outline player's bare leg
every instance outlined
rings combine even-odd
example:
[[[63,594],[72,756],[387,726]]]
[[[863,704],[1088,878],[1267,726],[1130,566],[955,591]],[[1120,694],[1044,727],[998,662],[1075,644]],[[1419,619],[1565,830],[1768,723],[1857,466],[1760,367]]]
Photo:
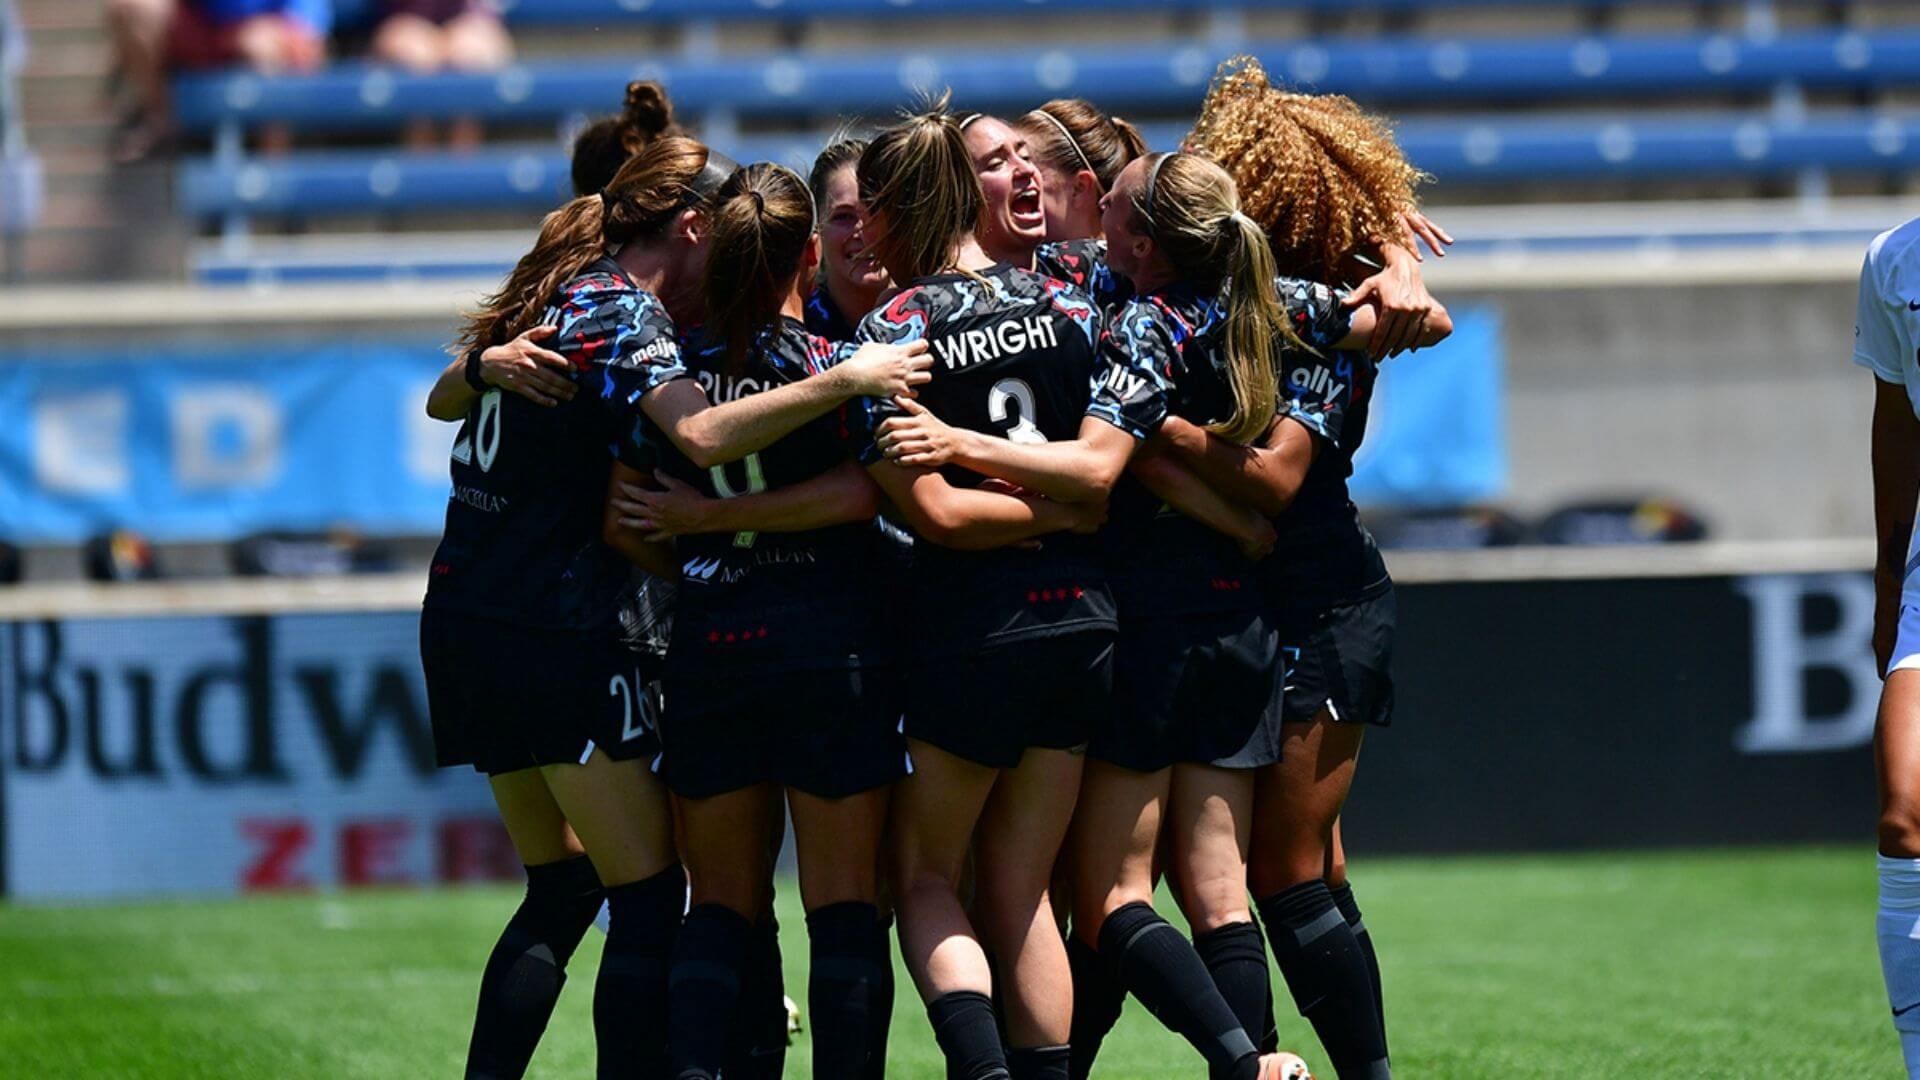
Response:
[[[650,770],[648,760],[613,761],[596,749],[584,764],[544,766],[538,773],[604,882],[610,923],[593,1000],[597,1051],[602,1061],[639,1072],[666,1069],[667,1015],[667,971],[686,898],[686,875],[676,857],[670,808],[664,784]]]
[[[891,1006],[891,968],[886,929],[877,907],[880,844],[887,811],[888,789],[881,788],[838,799],[826,799],[789,789],[788,796],[795,829],[801,892],[806,911],[811,958],[808,992],[813,1039],[814,1075],[860,1077],[876,1065],[868,1060],[875,1047],[884,1047]]]
[[[1334,829],[1350,788],[1365,726],[1336,722],[1330,709],[1322,709],[1311,723],[1284,725],[1283,760],[1260,771],[1256,790],[1255,827],[1248,875],[1276,959],[1300,1011],[1313,1024],[1335,1072],[1344,1077],[1384,1078],[1390,1075],[1382,1016],[1367,953],[1324,878],[1334,846]]]
[[[1076,805],[1084,757],[1075,751],[1027,749],[1019,766],[1002,772],[983,810],[976,834],[976,909],[981,915],[980,931],[999,961],[1004,999],[1001,1005],[1012,1055],[1069,1045],[1072,1007],[1071,979],[1065,950],[1048,898],[1048,887]]]
[[[936,1038],[948,1060],[949,1075],[963,1077],[1006,1067],[992,1008],[992,976],[985,954],[959,895],[975,827],[999,773],[918,740],[907,740],[915,771],[895,785],[888,831],[891,847],[891,876],[902,957],[928,1009]]]
[[[779,819],[775,810],[781,793],[777,785],[763,783],[706,798],[676,798],[679,835],[691,885],[691,901],[674,950],[669,1005],[669,1055],[675,1075],[699,1069],[701,1075],[716,1075],[726,1066],[736,1012],[749,970],[756,924],[771,888],[770,830]]]
[[[468,1075],[517,1076],[524,1072],[546,1026],[565,981],[565,966],[604,901],[600,882],[581,845],[536,769],[530,769],[489,777],[491,789],[516,853],[528,871],[527,891],[491,953],[482,978],[468,1054]]]
[[[1890,1005],[1910,1076],[1920,1076],[1920,941],[1913,936],[1920,931],[1920,668],[1895,669],[1885,682],[1877,719],[1874,744],[1880,806],[1878,833],[1880,893],[1877,932]]]

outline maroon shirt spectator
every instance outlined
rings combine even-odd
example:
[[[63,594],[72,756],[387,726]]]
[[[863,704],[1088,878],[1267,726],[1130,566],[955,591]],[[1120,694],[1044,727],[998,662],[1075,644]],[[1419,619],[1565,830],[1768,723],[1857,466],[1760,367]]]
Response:
[[[194,70],[243,65],[265,74],[313,70],[324,64],[332,14],[329,0],[108,0],[107,18],[118,64],[135,96],[117,152],[122,162],[139,159],[170,140],[172,132],[168,78],[173,70]]]

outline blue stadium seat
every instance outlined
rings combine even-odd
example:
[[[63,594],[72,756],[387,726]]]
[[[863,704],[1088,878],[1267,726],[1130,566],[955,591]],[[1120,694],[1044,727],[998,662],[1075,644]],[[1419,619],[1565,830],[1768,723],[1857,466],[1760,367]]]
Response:
[[[509,22],[524,25],[554,25],[624,23],[674,24],[702,20],[853,18],[865,19],[953,13],[953,0],[495,0]],[[1356,10],[1411,11],[1479,5],[1565,7],[1568,0],[967,0],[965,14],[981,16],[1086,12],[1105,14],[1120,10],[1230,11],[1251,9],[1344,12]],[[371,16],[372,0],[335,0],[336,17],[341,23],[362,22]],[[1692,0],[1659,0],[1676,6]]]
[[[539,121],[611,110],[628,79],[656,78],[665,83],[684,115],[725,107],[744,117],[886,113],[919,91],[949,87],[967,107],[1014,110],[1056,96],[1084,96],[1114,110],[1192,109],[1219,61],[1242,48],[1303,89],[1345,93],[1370,102],[1515,101],[1765,90],[1785,82],[1813,89],[1867,89],[1920,82],[1920,31],[1813,31],[1760,40],[1728,35],[1558,37],[1464,41],[1424,38],[1336,39],[1256,42],[1234,48],[1202,43],[1091,48],[1081,51],[1020,49],[945,53],[781,53],[707,60],[678,57],[527,64],[492,75],[413,76],[361,64],[344,64],[315,76],[268,79],[247,72],[189,76],[176,82],[177,119],[187,130],[204,132],[280,119],[312,131],[388,130],[411,118],[474,115],[494,121]]]
[[[1446,184],[1499,183],[1557,178],[1619,178],[1789,176],[1807,169],[1862,173],[1892,172],[1920,167],[1920,113],[1824,109],[1793,123],[1768,114],[1728,113],[1643,117],[1566,116],[1529,118],[1495,117],[1408,121],[1396,133],[1411,159]],[[566,157],[549,146],[460,157],[429,157],[390,152],[309,153],[235,165],[193,162],[184,170],[181,197],[184,210],[200,216],[461,209],[546,210],[567,196]],[[804,168],[819,146],[817,138],[746,138],[722,147],[743,160],[774,159]],[[1170,148],[1186,133],[1183,125],[1149,125],[1145,133],[1153,145]]]

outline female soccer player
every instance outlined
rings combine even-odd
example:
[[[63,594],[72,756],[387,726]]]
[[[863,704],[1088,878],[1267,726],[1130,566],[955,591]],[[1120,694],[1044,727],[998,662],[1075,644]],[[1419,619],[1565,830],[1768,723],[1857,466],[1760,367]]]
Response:
[[[692,903],[675,953],[670,1040],[675,1077],[713,1077],[721,1072],[755,921],[769,894],[782,788],[793,817],[812,954],[810,997],[814,1075],[856,1077],[865,1073],[874,1027],[890,1019],[868,1011],[889,964],[886,938],[874,905],[887,786],[903,771],[897,702],[876,660],[878,590],[865,572],[879,492],[847,454],[838,417],[824,416],[737,462],[699,469],[670,453],[666,481],[693,485],[725,505],[736,496],[796,491],[802,482],[833,476],[840,498],[811,497],[738,517],[736,531],[684,535],[676,542],[682,573],[664,691],[662,771],[676,798],[683,854],[692,883]],[[818,262],[811,197],[800,177],[775,164],[743,167],[721,187],[708,209],[704,332],[686,360],[688,371],[714,401],[734,401],[817,376],[854,348],[811,335],[800,321],[806,289]]]
[[[891,283],[872,253],[864,230],[856,176],[857,161],[868,143],[862,139],[841,139],[829,144],[816,158],[809,176],[809,188],[820,217],[818,228],[821,246],[819,279],[806,304],[806,320],[808,331],[835,342],[852,340],[858,320],[878,305],[881,296]]]
[[[1102,347],[1104,374],[1076,440],[1019,443],[949,427],[916,406],[880,428],[889,455],[904,465],[966,467],[1066,501],[1114,497],[1114,520],[1107,532],[1120,625],[1112,709],[1095,727],[1070,842],[1074,932],[1145,1005],[1207,1058],[1212,1075],[1255,1077],[1261,1068],[1255,1042],[1193,947],[1152,910],[1156,857],[1163,829],[1170,841],[1172,872],[1197,932],[1250,922],[1244,873],[1256,769],[1279,760],[1280,691],[1277,635],[1264,614],[1247,551],[1273,535],[1259,515],[1186,478],[1167,490],[1168,502],[1201,505],[1194,517],[1160,511],[1161,500],[1137,481],[1120,482],[1136,451],[1171,413],[1242,444],[1261,436],[1273,422],[1277,392],[1276,353],[1292,336],[1277,296],[1265,236],[1239,209],[1231,179],[1195,154],[1151,155],[1124,168],[1103,205],[1111,261],[1140,291],[1114,316]],[[1243,988],[1248,1019],[1264,1020],[1265,983]],[[1086,1075],[1096,1043],[1074,1047],[1075,1075]],[[1225,536],[1201,523],[1209,518],[1228,522]]]
[[[612,620],[626,568],[599,538],[610,463],[607,447],[623,442],[643,417],[708,465],[753,452],[856,395],[906,393],[917,379],[911,351],[865,352],[816,378],[716,407],[686,379],[663,295],[695,315],[706,228],[702,208],[732,170],[693,139],[667,138],[651,144],[598,196],[575,200],[548,217],[532,250],[471,318],[458,343],[466,358],[450,365],[428,398],[429,415],[463,423],[452,453],[453,488],[444,537],[434,557],[422,620],[422,650],[439,763],[487,772],[511,840],[529,871],[528,894],[496,946],[483,978],[469,1058],[470,1074],[517,1076],[523,1072],[564,980],[564,965],[604,897],[613,917],[594,1000],[602,1071],[665,1076],[666,964],[684,901],[685,876],[674,854],[663,790],[646,767],[658,742],[638,717]],[[558,325],[558,347],[587,391],[550,408],[484,383],[477,372],[480,346],[504,341],[537,322]]]
[[[973,113],[960,121],[969,157],[984,199],[975,238],[984,252],[995,261],[1023,269],[1032,269],[1035,250],[1046,240],[1047,226],[1041,175],[1031,159],[1025,138],[997,117]]]
[[[631,82],[627,85],[622,111],[616,116],[604,117],[589,124],[576,136],[571,153],[571,180],[576,196],[596,194],[608,184],[627,160],[656,137],[681,133],[674,120],[671,101],[660,83],[648,80]]]
[[[910,582],[915,638],[907,674],[905,724],[913,770],[896,788],[890,840],[902,953],[923,997],[952,1077],[1064,1077],[1072,1000],[1065,956],[1046,898],[1049,877],[1071,814],[1082,762],[1077,752],[1108,699],[1114,626],[1112,600],[1090,538],[1105,510],[1100,504],[1075,506],[995,489],[974,472],[901,467],[868,445],[861,458],[918,539]],[[858,176],[871,248],[902,291],[862,321],[860,337],[880,341],[931,340],[938,359],[919,401],[951,424],[1031,440],[1072,437],[1089,399],[1100,317],[1089,300],[1074,288],[992,260],[974,236],[983,199],[962,132],[943,104],[877,135],[859,160]],[[1008,1053],[996,1025],[984,940],[999,959]],[[957,889],[972,845],[978,935]]]
[[[1340,1077],[1389,1076],[1377,967],[1345,874],[1336,828],[1366,727],[1390,721],[1394,599],[1386,567],[1347,494],[1347,480],[1364,428],[1376,372],[1373,355],[1350,348],[1364,328],[1356,321],[1371,284],[1365,283],[1343,302],[1317,281],[1358,281],[1353,252],[1385,249],[1384,238],[1399,236],[1418,176],[1381,125],[1344,98],[1290,94],[1271,89],[1257,64],[1240,60],[1222,68],[1187,145],[1217,161],[1238,183],[1245,211],[1265,230],[1281,273],[1298,278],[1285,300],[1307,349],[1287,349],[1281,372],[1284,417],[1259,443],[1243,447],[1178,421],[1162,425],[1175,454],[1223,490],[1271,514],[1279,537],[1273,556],[1260,564],[1263,588],[1288,658],[1283,755],[1259,780],[1249,876],[1275,956],[1303,1015],[1311,1021]],[[1387,313],[1369,335],[1380,355],[1433,343],[1452,330],[1444,309],[1435,304],[1422,313]]]
[[[1024,138],[1030,159],[1040,171],[1045,215],[1045,243],[1055,243],[1102,236],[1103,199],[1127,164],[1148,152],[1143,137],[1129,122],[1106,115],[1082,99],[1054,99],[1023,115],[1015,124],[1015,133]]]
[[[1914,397],[1920,385],[1920,291],[1914,284],[1916,268],[1920,268],[1920,218],[1878,236],[1870,247],[1860,276],[1853,360],[1876,375],[1871,457],[1878,548],[1875,569],[1877,605],[1873,642],[1876,659],[1885,676],[1874,740],[1880,807],[1878,834],[1879,907],[1876,922],[1885,985],[1909,1078],[1920,1078],[1920,942],[1912,934],[1920,913],[1920,601],[1913,536],[1916,492],[1920,490],[1920,419]]]

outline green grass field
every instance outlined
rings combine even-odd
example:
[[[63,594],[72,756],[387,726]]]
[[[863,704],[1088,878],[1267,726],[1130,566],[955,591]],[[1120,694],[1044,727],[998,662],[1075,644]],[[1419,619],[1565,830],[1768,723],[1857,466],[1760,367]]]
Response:
[[[1356,867],[1355,884],[1382,957],[1396,1073],[1403,1077],[1898,1077],[1902,1073],[1873,948],[1873,855],[1863,848],[1468,859],[1375,859]],[[59,909],[0,905],[0,1074],[9,1076],[274,1077],[458,1076],[479,966],[517,896],[510,889],[303,896],[239,901]],[[572,965],[571,981],[533,1066],[536,1077],[591,1077],[590,995],[600,936],[593,932]],[[1131,1003],[1095,1074],[1114,1078],[1203,1076],[1196,1056]],[[920,1005],[903,975],[895,1013],[890,1076],[933,1079],[943,1075]],[[781,895],[790,993],[804,999],[806,949],[797,898],[790,882]],[[1282,1038],[1318,1066],[1320,1053],[1304,1023],[1283,1008]],[[804,1033],[791,1051],[787,1076],[810,1077]]]

